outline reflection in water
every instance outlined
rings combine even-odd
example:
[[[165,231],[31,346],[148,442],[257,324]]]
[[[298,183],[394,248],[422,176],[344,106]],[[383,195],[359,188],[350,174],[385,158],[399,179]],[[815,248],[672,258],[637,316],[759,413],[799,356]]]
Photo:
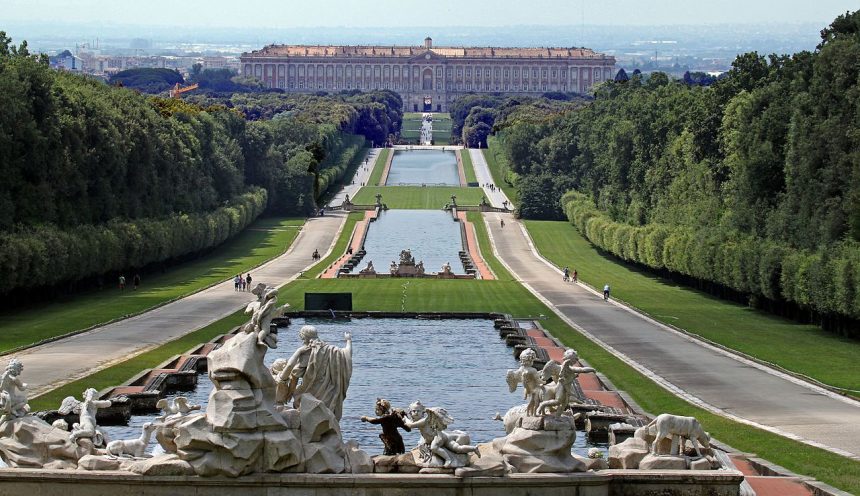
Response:
[[[400,253],[403,249],[410,249],[416,262],[423,261],[427,273],[439,272],[444,263],[450,262],[454,273],[464,273],[459,257],[462,246],[459,223],[453,220],[451,214],[441,210],[389,210],[381,213],[378,219],[370,224],[364,246],[367,253],[362,262],[361,267],[371,260],[378,272],[387,272],[389,266],[392,261],[398,262]]]
[[[451,151],[431,150],[413,150],[409,151],[395,150],[391,166],[386,182],[386,186],[399,185],[447,185],[460,186],[455,153]]]
[[[288,358],[299,344],[298,329],[306,323],[315,325],[324,341],[343,347],[343,332],[349,330],[353,337],[353,373],[341,423],[344,440],[356,440],[369,454],[381,454],[383,447],[378,437],[381,429],[360,421],[362,415],[373,416],[376,397],[384,397],[390,399],[393,407],[407,409],[410,402],[420,399],[427,406],[445,407],[455,420],[450,428],[463,430],[471,434],[473,442],[483,443],[504,435],[503,422],[491,420],[497,412],[503,414],[511,407],[522,402],[521,392],[509,393],[504,379],[506,370],[517,366],[511,352],[500,339],[489,320],[356,319],[340,320],[293,319],[293,324],[279,331],[279,348],[268,352],[266,358],[268,364],[279,358]],[[139,436],[141,425],[156,415],[133,416],[129,427],[104,427],[111,439],[125,439]],[[184,394],[205,407],[212,385],[207,375],[201,375],[196,392]],[[578,432],[574,451],[586,457],[588,446],[584,433]],[[404,434],[405,444],[408,450],[419,442],[418,433],[414,432]],[[157,447],[153,437],[150,450]]]

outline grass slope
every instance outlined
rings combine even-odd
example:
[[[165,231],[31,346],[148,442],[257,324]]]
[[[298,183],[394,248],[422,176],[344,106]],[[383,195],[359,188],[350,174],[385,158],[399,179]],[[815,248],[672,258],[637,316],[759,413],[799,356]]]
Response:
[[[843,338],[811,325],[803,325],[712,296],[651,274],[598,251],[570,224],[562,221],[525,221],[526,225],[539,251],[555,264],[577,269],[580,280],[594,287],[601,287],[607,283],[611,284],[613,296],[628,303],[659,321],[679,327],[731,348],[835,386],[852,390],[860,390],[860,376],[857,361],[860,356],[860,342]]]
[[[481,188],[439,187],[399,186],[391,186],[389,187],[364,187],[359,190],[353,201],[358,204],[373,204],[377,193],[382,194],[382,201],[393,209],[439,209],[450,203],[452,194],[456,195],[458,204],[469,205],[478,205],[483,194]]]
[[[381,150],[377,158],[372,167],[371,173],[366,184],[369,185],[380,185],[386,162],[387,162],[388,158],[393,151],[389,147]]]
[[[192,293],[243,272],[283,253],[293,241],[304,221],[299,219],[265,218],[257,221],[233,239],[228,241],[208,254],[197,259],[174,267],[161,274],[144,276],[140,288],[136,291],[131,290],[132,273],[125,274],[129,284],[125,292],[120,292],[111,281],[103,290],[76,294],[47,304],[20,309],[0,315],[0,351],[6,351],[72,332],[129,315],[136,314],[169,301]]]
[[[464,171],[467,184],[470,183],[477,183],[477,180],[475,172],[470,153],[468,149],[462,149],[460,153],[463,163]]]
[[[495,185],[500,187],[510,200],[516,204],[518,201],[518,194],[516,188],[505,181],[506,174],[509,170],[509,165],[496,137],[492,136],[488,138],[488,144],[489,148],[482,150],[487,163]]]

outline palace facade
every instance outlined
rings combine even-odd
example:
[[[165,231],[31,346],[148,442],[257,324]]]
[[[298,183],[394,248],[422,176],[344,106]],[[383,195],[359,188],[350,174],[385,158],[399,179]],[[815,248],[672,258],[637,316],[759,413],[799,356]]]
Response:
[[[491,93],[537,95],[547,92],[587,92],[591,86],[614,77],[615,58],[583,48],[434,47],[429,36],[422,46],[332,46],[272,45],[244,54],[240,57],[243,75],[261,80],[268,88],[279,88],[289,92],[303,92],[388,89],[399,93],[404,102],[404,111],[447,112],[450,103],[462,95],[470,93]]]

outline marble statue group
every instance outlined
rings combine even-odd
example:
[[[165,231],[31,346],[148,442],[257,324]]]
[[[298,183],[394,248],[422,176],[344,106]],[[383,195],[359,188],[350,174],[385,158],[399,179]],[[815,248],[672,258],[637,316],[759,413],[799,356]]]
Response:
[[[576,399],[575,383],[579,374],[594,372],[592,368],[580,366],[575,350],[566,350],[561,363],[550,360],[539,372],[534,366],[536,355],[529,347],[519,354],[519,367],[508,371],[505,380],[513,393],[521,384],[525,403],[511,408],[503,417],[505,435],[486,443],[474,444],[468,433],[451,428],[456,422],[443,406],[426,406],[418,400],[404,409],[394,408],[387,399],[377,398],[374,417],[360,417],[363,422],[381,426],[384,454],[370,458],[355,442],[344,442],[340,424],[353,370],[352,335],[344,332],[344,348],[323,342],[314,326],[303,326],[297,334],[301,342],[289,359],[277,359],[269,367],[263,363],[267,351],[279,345],[272,319],[283,314],[286,305],[278,305],[278,290],[259,283],[252,291],[258,298],[245,308],[251,319],[232,337],[208,355],[208,374],[214,387],[204,408],[183,397],[159,400],[161,415],[142,425],[139,438],[110,440],[98,425],[98,410],[112,406],[111,400],[101,399],[96,389],[86,389],[80,398],[66,397],[57,413],[62,417],[51,424],[30,413],[23,364],[13,357],[0,378],[0,458],[10,467],[93,470],[122,470],[143,475],[224,476],[233,477],[266,472],[317,473],[351,473],[384,472],[450,474],[458,476],[503,476],[514,473],[571,473],[607,464],[601,456],[579,457],[570,452],[577,435],[570,403]],[[610,463],[629,465],[619,468],[647,468],[650,458],[664,464],[683,457],[687,466],[709,454],[709,436],[695,418],[662,414],[610,451]],[[418,445],[408,450],[399,431],[419,433]],[[146,454],[153,437],[160,448],[157,455]],[[697,456],[684,454],[688,442]]]

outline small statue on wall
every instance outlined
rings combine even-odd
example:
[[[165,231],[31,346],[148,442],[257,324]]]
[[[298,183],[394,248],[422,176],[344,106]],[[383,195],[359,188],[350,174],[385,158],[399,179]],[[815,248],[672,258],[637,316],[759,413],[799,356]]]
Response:
[[[98,428],[96,420],[98,409],[110,407],[113,403],[109,400],[98,400],[98,390],[89,387],[83,394],[83,401],[79,402],[73,397],[68,397],[64,399],[59,410],[60,414],[65,415],[72,413],[80,413],[79,422],[73,425],[70,438],[72,442],[78,442],[79,439],[90,439],[94,447],[103,447],[106,441],[104,435]]]
[[[470,438],[468,434],[460,430],[448,431],[444,430],[454,421],[444,408],[427,408],[419,400],[410,405],[409,418],[405,423],[408,427],[418,429],[422,437],[422,443],[418,446],[421,454],[421,463],[425,466],[442,466],[446,468],[457,468],[467,465],[468,459],[462,455],[473,453],[480,456],[479,447],[470,444]]]
[[[520,367],[514,370],[508,370],[506,377],[510,392],[516,391],[518,384],[522,383],[524,391],[524,399],[527,400],[526,416],[537,416],[538,408],[541,402],[542,388],[538,372],[533,366],[536,356],[535,350],[527,348],[521,352],[519,357]]]
[[[563,360],[560,366],[554,361],[547,362],[541,375],[545,376],[548,371],[555,382],[552,395],[545,395],[545,399],[540,404],[537,409],[537,414],[542,415],[548,412],[558,416],[562,414],[568,407],[572,398],[575,397],[574,386],[577,376],[581,373],[595,372],[592,367],[577,367],[578,358],[577,351],[568,348],[563,355]]]
[[[387,399],[378,398],[376,402],[375,411],[377,417],[373,418],[365,416],[360,417],[362,422],[368,422],[375,425],[381,425],[383,431],[379,436],[383,443],[384,447],[383,455],[395,455],[405,453],[405,448],[403,440],[397,428],[410,432],[411,428],[407,426],[404,420],[406,415],[404,411],[399,409],[392,409],[390,403]]]
[[[26,392],[27,384],[23,383],[20,377],[23,370],[23,364],[16,358],[12,358],[8,364],[5,371],[0,378],[0,414],[0,423],[4,422],[13,418],[23,417],[29,413],[30,409]]]

